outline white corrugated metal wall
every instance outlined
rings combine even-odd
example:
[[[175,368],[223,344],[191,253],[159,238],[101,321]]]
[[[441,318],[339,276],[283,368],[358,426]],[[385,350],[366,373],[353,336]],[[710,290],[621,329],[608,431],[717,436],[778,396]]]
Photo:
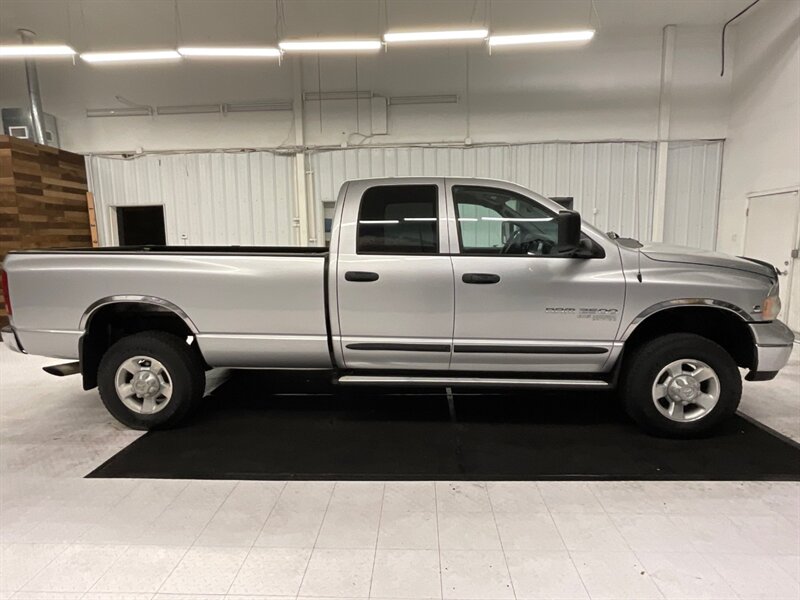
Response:
[[[604,142],[600,143],[551,143],[465,148],[354,148],[315,152],[310,155],[314,194],[317,202],[334,201],[342,181],[362,177],[442,175],[447,176],[476,176],[509,180],[548,196],[573,196],[575,208],[588,220],[604,231],[614,230],[622,235],[650,239],[652,232],[656,146],[655,142]],[[722,141],[670,142],[669,157],[671,167],[667,193],[667,219],[664,240],[707,248],[714,247],[722,148]],[[698,217],[686,221],[680,216],[688,212]]]
[[[715,249],[716,241],[722,160],[722,141],[693,141],[691,142],[673,142],[669,144],[667,167],[667,180],[664,231],[664,240],[676,244],[707,249]]]
[[[179,153],[144,156],[132,159],[122,159],[99,156],[87,157],[90,188],[94,193],[100,245],[115,245],[117,240],[115,209],[122,206],[164,205],[167,243],[173,245],[290,245],[296,243],[293,230],[295,195],[293,157],[260,151],[256,152],[239,152]]]
[[[343,181],[354,178],[408,175],[478,176],[512,181],[548,196],[573,196],[575,209],[601,229],[646,240],[652,237],[656,144],[652,142],[603,142],[595,143],[551,143],[455,148],[408,147],[373,147],[310,151],[308,155],[316,214],[322,219],[321,203],[334,201]],[[104,246],[117,243],[114,207],[131,205],[164,204],[168,244],[200,244],[285,245],[296,243],[292,226],[295,209],[293,156],[261,152],[182,153],[150,155],[128,160],[97,156],[87,158],[91,188],[95,195],[100,241]],[[706,248],[714,248],[718,206],[722,141],[670,142],[669,149],[664,241]]]

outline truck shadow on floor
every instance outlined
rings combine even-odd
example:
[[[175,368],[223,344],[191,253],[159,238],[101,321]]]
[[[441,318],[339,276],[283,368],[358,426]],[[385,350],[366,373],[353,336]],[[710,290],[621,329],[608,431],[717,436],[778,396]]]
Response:
[[[800,480],[800,449],[737,415],[706,439],[676,440],[649,437],[626,418],[612,393],[470,390],[455,392],[451,404],[444,389],[346,388],[333,385],[325,375],[257,372],[232,372],[230,377],[207,396],[192,418],[182,428],[149,432],[91,473],[89,477],[133,477],[210,479],[399,480],[561,480],[569,479],[684,480]]]

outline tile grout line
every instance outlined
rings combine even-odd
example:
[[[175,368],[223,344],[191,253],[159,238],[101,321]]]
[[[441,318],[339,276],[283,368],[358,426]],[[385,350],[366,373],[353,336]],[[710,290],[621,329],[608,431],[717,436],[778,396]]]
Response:
[[[321,533],[328,511],[330,505],[338,482],[335,481],[326,504],[325,510],[312,546],[310,554],[301,578],[297,593],[295,596],[295,600],[299,598],[306,575],[317,544],[318,539]]]
[[[386,489],[386,482],[383,482],[381,502],[379,514],[378,526],[375,538],[375,547],[373,555],[373,562],[370,579],[370,584],[368,593],[368,597],[372,598],[372,591],[378,547],[378,543],[379,539],[384,506]]]
[[[488,483],[483,481],[483,485],[490,507],[496,532],[498,536],[498,540],[509,580],[513,597],[516,600],[517,596],[512,576],[511,577],[510,568],[508,564],[508,559],[504,547],[493,504]]]
[[[39,569],[34,572],[30,577],[26,579],[18,589],[12,592],[16,594],[18,592],[23,591],[24,587],[32,581],[58,558],[62,555],[71,547],[75,545],[79,545],[80,536],[76,539],[68,543],[63,543],[64,548],[59,552],[49,561]],[[114,503],[108,508],[109,512],[119,505],[132,494],[137,489],[142,485],[140,481],[137,481],[126,494],[124,494]],[[94,585],[98,582],[96,580],[95,582],[84,595],[89,592]],[[126,545],[124,552],[130,546]],[[37,521],[32,528],[39,524]],[[55,543],[51,545],[61,545]],[[116,560],[112,562],[112,566],[116,561]],[[32,544],[36,544],[36,542],[32,542]]]
[[[444,597],[444,588],[442,566],[441,548],[439,528],[439,509],[438,500],[437,481],[432,482],[434,493],[434,502],[436,525],[437,547],[438,553],[437,551],[439,566],[440,592],[442,600]]]
[[[253,546],[258,543],[258,540],[261,536],[268,521],[275,509],[279,502],[281,497],[285,490],[288,485],[288,479],[283,484],[277,498],[270,510],[266,520],[264,522],[259,529],[258,533],[256,534],[255,539]]]
[[[23,591],[24,587],[34,580],[37,576],[54,562],[58,558],[65,553],[67,549],[71,547],[71,544],[63,544],[64,548],[59,552],[49,561],[23,582],[21,586],[17,589],[12,591],[12,595],[18,592]]]
[[[211,522],[216,516],[241,483],[241,481],[237,481],[235,485],[231,489],[219,505],[213,512],[206,523],[203,527],[194,538],[190,544],[189,543],[189,548],[193,548],[198,540],[206,530]]]
[[[224,596],[228,596],[247,559],[254,548],[260,534],[275,509],[282,494],[288,483],[287,481],[284,481],[283,485],[271,508],[270,509],[263,524],[254,538],[235,574]],[[236,487],[238,487],[241,482],[239,482]]]
[[[188,553],[193,547],[194,541],[189,544],[181,556],[159,586],[153,595],[154,599],[158,595],[165,584],[173,574],[182,561],[183,561]],[[186,486],[176,496],[159,515],[160,517],[189,486],[193,480],[189,480]],[[231,490],[211,517],[210,517],[209,522],[221,507],[236,487],[240,484],[237,481],[237,484],[233,486]],[[195,540],[199,537],[199,533],[195,538]]]
[[[588,485],[589,490],[592,495],[600,505],[603,510],[603,514],[605,514],[614,529],[623,541],[633,555],[642,570],[646,573],[648,578],[662,598],[667,598],[666,594],[661,588],[649,572],[631,544],[621,531],[610,514],[607,512],[606,508],[601,499],[594,490],[594,486]]]
[[[575,560],[554,518],[550,508],[541,489],[539,482],[537,482],[536,486],[542,499],[545,508],[552,524],[561,539],[565,551],[582,585],[588,599],[591,599],[591,595],[583,577],[575,562]],[[605,508],[601,503],[601,507],[605,513]]]

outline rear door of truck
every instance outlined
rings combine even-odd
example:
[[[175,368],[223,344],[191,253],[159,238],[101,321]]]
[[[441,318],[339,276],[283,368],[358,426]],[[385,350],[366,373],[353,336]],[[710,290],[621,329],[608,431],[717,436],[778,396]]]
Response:
[[[454,318],[454,283],[447,229],[447,206],[443,179],[407,179],[360,181],[349,183],[341,209],[339,236],[331,250],[336,262],[333,317],[339,321],[332,324],[334,349],[338,363],[350,369],[376,369],[389,370],[418,369],[445,370],[449,368]]]

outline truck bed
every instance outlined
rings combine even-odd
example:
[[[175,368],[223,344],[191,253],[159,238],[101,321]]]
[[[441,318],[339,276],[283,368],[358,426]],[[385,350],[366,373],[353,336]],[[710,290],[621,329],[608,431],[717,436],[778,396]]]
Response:
[[[208,246],[164,246],[160,247],[136,247],[34,250],[11,252],[4,263],[12,292],[13,322],[23,347],[31,353],[77,359],[79,340],[95,311],[106,304],[142,299],[169,307],[182,316],[193,332],[208,364],[212,366],[322,368],[330,367],[326,321],[325,276],[328,254],[326,248]]]

